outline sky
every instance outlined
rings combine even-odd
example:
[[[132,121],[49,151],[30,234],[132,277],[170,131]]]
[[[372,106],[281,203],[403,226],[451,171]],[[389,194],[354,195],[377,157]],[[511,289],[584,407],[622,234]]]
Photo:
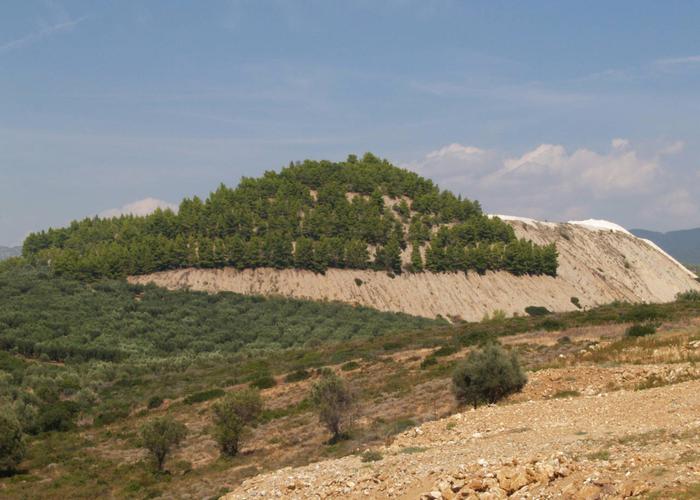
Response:
[[[368,151],[435,180],[440,186],[481,202],[486,212],[560,221],[593,218],[609,219],[629,228],[668,230],[700,226],[700,8],[699,2],[617,1],[613,2],[397,0],[81,1],[24,0],[0,3],[0,245],[17,245],[31,232],[96,214],[145,213],[158,206],[176,206],[184,196],[206,196],[222,182],[234,187],[242,176],[255,176],[305,158],[338,160]]]

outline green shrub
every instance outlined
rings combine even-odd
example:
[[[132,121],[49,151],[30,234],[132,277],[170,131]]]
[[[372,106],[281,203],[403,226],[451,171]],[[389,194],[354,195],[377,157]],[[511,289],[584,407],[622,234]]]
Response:
[[[354,405],[354,396],[342,379],[333,373],[324,377],[313,385],[309,398],[318,413],[319,421],[326,426],[332,434],[331,442],[336,442],[343,438],[343,427],[348,423],[352,416],[352,412]]]
[[[8,473],[14,471],[24,457],[26,450],[21,426],[14,412],[8,407],[4,407],[0,412],[0,472]]]
[[[287,374],[284,379],[287,383],[299,382],[300,381],[305,380],[311,377],[311,373],[304,369],[300,369],[293,372]]]
[[[340,367],[342,371],[349,371],[354,370],[360,367],[360,365],[355,361],[349,361]]]
[[[574,296],[570,300],[573,305],[579,309],[581,309],[582,308],[579,298]]]
[[[532,317],[543,316],[547,315],[551,313],[546,307],[540,306],[529,306],[525,308],[525,312]]]
[[[262,390],[274,387],[277,383],[273,375],[269,372],[265,372],[257,375],[252,381],[250,385],[255,388]]]
[[[158,408],[162,405],[164,401],[162,397],[158,396],[152,396],[148,401],[147,406],[149,409],[153,409]]]
[[[423,359],[420,365],[421,370],[422,369],[426,369],[432,366],[438,365],[438,361],[434,355],[430,355]]]
[[[556,331],[564,329],[566,326],[564,322],[553,318],[548,318],[544,320],[538,325],[542,328],[547,331]]]
[[[115,405],[106,408],[98,412],[98,413],[94,420],[94,424],[99,426],[112,424],[117,421],[128,417],[130,413],[130,409],[128,405]]]
[[[39,430],[43,432],[56,431],[66,431],[72,429],[74,425],[74,420],[79,410],[78,404],[72,401],[56,401],[41,407],[37,419]]]
[[[223,454],[230,456],[234,456],[238,453],[245,429],[260,416],[263,410],[263,403],[258,391],[250,388],[231,393],[213,407],[214,415],[214,437],[220,447]]]
[[[189,395],[184,398],[184,403],[189,405],[206,401],[218,398],[224,395],[225,391],[219,388],[209,390],[197,392]]]
[[[688,291],[676,294],[676,300],[683,301],[700,301],[700,291],[696,290],[688,290]]]
[[[497,345],[488,345],[484,349],[471,352],[466,360],[457,365],[452,377],[453,391],[459,403],[464,404],[472,404],[475,408],[482,403],[493,404],[507,396],[521,390],[525,386],[527,379],[514,352],[509,354]]]
[[[456,340],[459,344],[466,347],[470,346],[479,345],[484,345],[491,342],[495,339],[496,335],[486,330],[478,330],[459,335]]]
[[[431,355],[437,357],[442,357],[449,356],[458,352],[458,349],[454,346],[442,346]]]
[[[146,448],[152,457],[158,471],[163,470],[164,462],[171,450],[182,442],[187,434],[187,429],[184,424],[175,420],[170,417],[163,417],[154,419],[144,425],[141,429],[140,435],[143,447]]]
[[[631,326],[626,330],[625,335],[628,337],[641,337],[649,335],[656,333],[656,326],[647,322],[646,324],[636,324]]]
[[[362,286],[363,282],[363,280],[359,278],[355,278],[354,280],[355,284],[359,287]]]

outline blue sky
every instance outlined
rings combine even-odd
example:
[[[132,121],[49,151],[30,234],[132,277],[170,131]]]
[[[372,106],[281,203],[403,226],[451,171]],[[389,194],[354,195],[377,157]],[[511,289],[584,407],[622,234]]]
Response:
[[[306,158],[344,159],[348,153],[372,152],[436,180],[444,187],[480,200],[487,211],[558,220],[605,217],[627,226],[667,230],[700,225],[700,4],[695,2],[523,2],[426,0],[348,1],[24,1],[0,3],[0,244],[18,244],[28,232],[94,214],[141,210],[196,194],[204,197],[221,182],[234,186],[243,175],[251,176]]]

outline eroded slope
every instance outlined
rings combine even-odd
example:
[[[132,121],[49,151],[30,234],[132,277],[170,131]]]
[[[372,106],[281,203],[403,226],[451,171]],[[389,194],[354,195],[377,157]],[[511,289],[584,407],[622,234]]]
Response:
[[[691,274],[671,258],[647,242],[622,231],[602,229],[576,224],[559,224],[519,220],[510,220],[518,236],[542,244],[556,242],[559,253],[558,277],[530,276],[518,277],[505,272],[488,272],[484,275],[457,273],[406,273],[391,277],[384,272],[330,269],[324,274],[292,269],[277,270],[266,268],[240,271],[232,268],[216,269],[181,269],[128,278],[133,283],[151,283],[171,289],[187,288],[212,292],[229,291],[246,294],[277,295],[316,300],[339,301],[363,305],[386,311],[402,312],[427,317],[459,317],[466,320],[479,320],[487,313],[502,309],[508,314],[523,313],[525,307],[532,305],[544,306],[556,312],[576,309],[570,298],[577,297],[583,307],[602,304],[617,300],[636,302],[664,302],[673,300],[677,293],[691,289],[700,289],[700,285]],[[409,259],[411,247],[404,252],[404,259]]]

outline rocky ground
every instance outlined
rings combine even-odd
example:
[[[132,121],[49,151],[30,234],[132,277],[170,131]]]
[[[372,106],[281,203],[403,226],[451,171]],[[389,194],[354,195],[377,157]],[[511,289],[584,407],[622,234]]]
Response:
[[[378,448],[372,452],[293,469],[288,468],[249,479],[225,498],[232,499],[265,498],[446,498],[623,498],[645,494],[661,498],[694,497],[695,485],[700,482],[700,382],[696,380],[645,390],[620,390],[566,398],[532,400],[471,410],[423,425],[399,435],[389,446]]]

